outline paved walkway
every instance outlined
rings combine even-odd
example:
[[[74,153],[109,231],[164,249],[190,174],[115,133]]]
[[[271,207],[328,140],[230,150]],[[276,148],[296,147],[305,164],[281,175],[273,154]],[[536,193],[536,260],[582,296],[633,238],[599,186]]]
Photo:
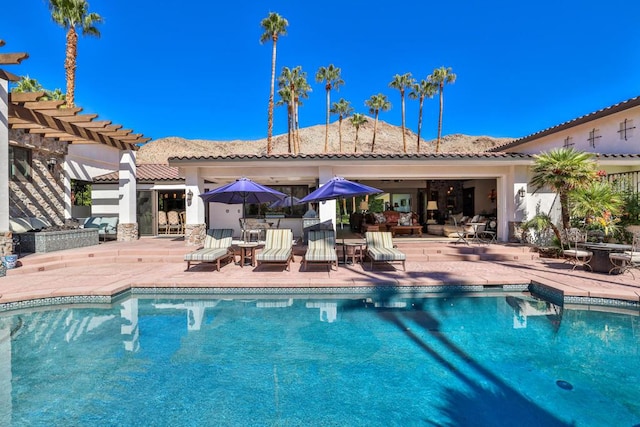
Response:
[[[279,266],[241,267],[236,264],[225,265],[219,273],[211,264],[195,265],[188,272],[182,255],[194,249],[185,246],[181,238],[143,238],[134,242],[109,242],[90,247],[44,254],[30,254],[20,258],[21,267],[8,271],[7,276],[0,278],[0,304],[48,297],[86,295],[112,295],[133,287],[178,288],[182,287],[269,288],[355,287],[392,285],[403,286],[494,285],[539,283],[562,291],[565,296],[576,296],[613,299],[640,302],[640,273],[634,280],[630,274],[612,275],[583,271],[579,266],[575,271],[558,259],[540,258],[527,247],[515,245],[468,246],[420,239],[396,239],[399,248],[407,253],[406,272],[399,266],[382,265],[371,270],[369,264],[340,264],[338,271],[329,272],[325,266],[310,265],[309,271],[301,271],[302,248],[296,249],[296,260],[289,272]]]

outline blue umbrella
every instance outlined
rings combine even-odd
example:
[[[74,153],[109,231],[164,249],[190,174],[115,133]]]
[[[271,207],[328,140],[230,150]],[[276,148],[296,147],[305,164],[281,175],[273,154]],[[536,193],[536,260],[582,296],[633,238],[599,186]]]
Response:
[[[265,203],[280,200],[286,197],[287,195],[271,188],[261,185],[245,177],[242,177],[234,182],[211,190],[200,195],[204,202],[218,202],[228,204],[243,204],[243,218],[246,203]]]
[[[359,183],[347,180],[342,177],[334,177],[328,181],[322,186],[317,189],[300,200],[301,203],[315,202],[331,200],[343,198],[374,194],[383,192],[382,190]]]

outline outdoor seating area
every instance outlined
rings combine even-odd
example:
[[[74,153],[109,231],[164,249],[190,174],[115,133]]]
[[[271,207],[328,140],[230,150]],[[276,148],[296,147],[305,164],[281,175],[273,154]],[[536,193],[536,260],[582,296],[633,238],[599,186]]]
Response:
[[[158,234],[183,234],[185,229],[186,217],[184,211],[179,212],[173,210],[166,212],[162,210],[158,210],[157,227]]]

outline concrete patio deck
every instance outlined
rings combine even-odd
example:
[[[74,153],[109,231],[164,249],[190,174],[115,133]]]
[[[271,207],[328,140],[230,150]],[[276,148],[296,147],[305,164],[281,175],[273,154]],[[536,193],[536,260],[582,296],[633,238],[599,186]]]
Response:
[[[186,247],[182,238],[175,237],[143,238],[133,242],[108,242],[95,246],[43,254],[27,254],[19,259],[20,266],[7,272],[7,276],[0,278],[0,304],[54,297],[96,295],[112,296],[133,287],[156,288],[297,288],[386,286],[438,286],[463,285],[501,286],[507,284],[529,284],[534,282],[560,291],[565,296],[609,299],[640,303],[640,275],[634,280],[630,274],[612,275],[584,271],[579,268],[573,270],[560,259],[541,258],[527,246],[508,244],[476,245],[455,245],[450,242],[416,238],[398,238],[393,241],[407,254],[406,271],[385,265],[370,267],[368,262],[361,264],[341,264],[337,271],[330,271],[323,265],[310,265],[308,271],[303,271],[300,260],[305,248],[295,247],[296,256],[290,272],[279,266],[244,267],[231,263],[223,266],[219,273],[212,264],[195,265],[188,272],[182,255],[196,248]]]

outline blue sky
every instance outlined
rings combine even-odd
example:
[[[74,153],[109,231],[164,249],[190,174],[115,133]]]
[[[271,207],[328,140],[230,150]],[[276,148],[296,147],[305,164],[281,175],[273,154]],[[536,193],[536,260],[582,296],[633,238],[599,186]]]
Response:
[[[411,73],[420,80],[440,66],[451,67],[458,81],[445,87],[443,135],[457,133],[503,137],[521,137],[608,106],[640,94],[640,33],[637,26],[640,2],[625,0],[540,0],[520,3],[509,0],[462,1],[454,6],[423,0],[396,2],[376,0],[327,1],[320,3],[285,1],[217,1],[161,2],[146,0],[90,0],[90,10],[104,16],[100,38],[80,38],[75,103],[89,112],[155,139],[169,136],[216,140],[265,138],[271,63],[271,44],[260,45],[261,21],[272,10],[289,20],[288,34],[279,40],[276,68],[303,66],[313,90],[300,110],[300,127],[325,123],[325,86],[314,81],[317,68],[333,64],[341,69],[345,85],[330,94],[332,102],[345,97],[357,112],[368,113],[363,101],[380,92],[388,95],[393,110],[380,114],[380,119],[395,125],[401,125],[400,92],[387,87],[394,74]],[[51,20],[46,0],[25,0],[5,3],[0,20],[0,38],[6,41],[1,53],[26,52],[31,56],[20,65],[5,67],[10,72],[35,78],[47,89],[65,88],[64,67],[65,32]],[[437,137],[438,98],[425,101],[423,136],[428,140]],[[417,131],[418,102],[407,100],[407,128]],[[282,107],[275,110],[274,134],[286,133],[286,113]]]

